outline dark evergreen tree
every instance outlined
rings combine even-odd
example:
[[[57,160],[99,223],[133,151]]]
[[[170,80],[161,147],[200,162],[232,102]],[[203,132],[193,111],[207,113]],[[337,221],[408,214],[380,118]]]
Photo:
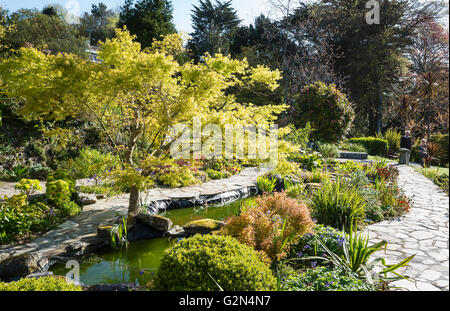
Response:
[[[223,54],[228,54],[230,51],[230,43],[233,32],[237,30],[237,28],[241,21],[238,17],[237,12],[231,6],[231,1],[223,2],[217,1],[213,3],[209,0],[200,0],[199,5],[194,7],[191,17],[192,19],[194,32],[190,34],[192,39],[188,42],[188,48],[191,52],[192,57],[197,61],[207,52],[212,55],[220,51]]]
[[[143,48],[148,47],[151,45],[154,39],[158,39],[163,35],[177,32],[172,21],[173,17],[173,8],[171,2],[168,0],[138,0],[135,4],[135,0],[126,0],[125,3],[120,12],[118,25],[121,29],[125,24],[129,32],[137,36],[137,41],[140,42]]]

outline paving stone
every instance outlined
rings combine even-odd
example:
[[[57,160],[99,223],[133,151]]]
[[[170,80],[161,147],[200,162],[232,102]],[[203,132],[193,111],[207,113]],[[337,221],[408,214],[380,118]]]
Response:
[[[441,273],[438,272],[433,270],[426,270],[419,276],[422,278],[432,281],[438,280],[441,276]]]

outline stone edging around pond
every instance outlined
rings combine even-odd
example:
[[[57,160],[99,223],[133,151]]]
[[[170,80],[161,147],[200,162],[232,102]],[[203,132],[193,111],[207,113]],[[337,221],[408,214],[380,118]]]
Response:
[[[22,277],[46,271],[50,265],[56,261],[65,260],[78,256],[82,256],[96,251],[108,245],[104,238],[97,234],[97,229],[100,225],[112,220],[119,214],[126,215],[128,203],[128,195],[107,199],[102,199],[91,205],[85,206],[81,213],[60,225],[55,229],[28,243],[0,249],[0,279],[13,279],[12,267],[20,274],[16,277]],[[269,171],[268,169],[250,168],[244,168],[240,174],[234,175],[227,179],[213,180],[202,184],[175,189],[165,188],[155,188],[148,191],[143,195],[143,204],[148,207],[148,211],[156,215],[160,210],[206,204],[226,204],[243,197],[255,194],[257,177]]]

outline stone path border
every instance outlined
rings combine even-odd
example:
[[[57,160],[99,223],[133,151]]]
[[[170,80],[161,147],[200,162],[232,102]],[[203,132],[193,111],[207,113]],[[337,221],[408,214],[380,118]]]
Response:
[[[8,258],[28,253],[40,252],[44,257],[51,258],[58,256],[73,256],[78,255],[95,250],[97,246],[101,246],[105,241],[97,237],[97,227],[101,224],[113,218],[117,215],[122,215],[126,214],[128,206],[128,195],[111,198],[99,200],[94,204],[85,206],[81,213],[60,225],[57,229],[48,232],[42,236],[26,244],[3,248],[0,247],[0,263]],[[148,202],[177,198],[194,197],[198,197],[201,195],[215,195],[226,192],[229,192],[248,187],[255,187],[256,183],[257,177],[268,171],[266,169],[252,168],[244,168],[240,174],[234,175],[227,179],[213,180],[202,184],[174,189],[166,188],[154,188],[147,192],[144,196]],[[12,183],[0,186],[0,197],[4,195],[4,189],[8,189],[8,195],[15,193]]]
[[[409,256],[416,254],[409,266],[398,270],[403,274],[412,278],[414,282],[402,280],[391,283],[391,287],[398,287],[398,290],[405,289],[412,291],[449,291],[449,197],[430,180],[409,166],[403,165],[398,165],[399,173],[398,185],[412,201],[412,206],[409,213],[399,218],[382,222],[368,226],[370,242],[375,243],[385,239],[388,243],[386,253],[380,251],[379,256],[386,258],[387,264],[397,263]]]

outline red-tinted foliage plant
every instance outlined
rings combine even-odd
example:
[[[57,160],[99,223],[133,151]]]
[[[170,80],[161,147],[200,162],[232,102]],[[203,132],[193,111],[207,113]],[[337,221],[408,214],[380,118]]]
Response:
[[[255,250],[263,253],[273,262],[285,256],[289,249],[291,243],[295,243],[301,236],[311,231],[314,224],[310,216],[310,212],[305,204],[301,204],[297,200],[289,198],[283,191],[278,193],[267,194],[257,198],[252,206],[248,206],[243,210],[239,216],[234,216],[227,219],[225,227],[221,230],[221,234],[229,235],[234,237],[242,243],[252,246]]]

